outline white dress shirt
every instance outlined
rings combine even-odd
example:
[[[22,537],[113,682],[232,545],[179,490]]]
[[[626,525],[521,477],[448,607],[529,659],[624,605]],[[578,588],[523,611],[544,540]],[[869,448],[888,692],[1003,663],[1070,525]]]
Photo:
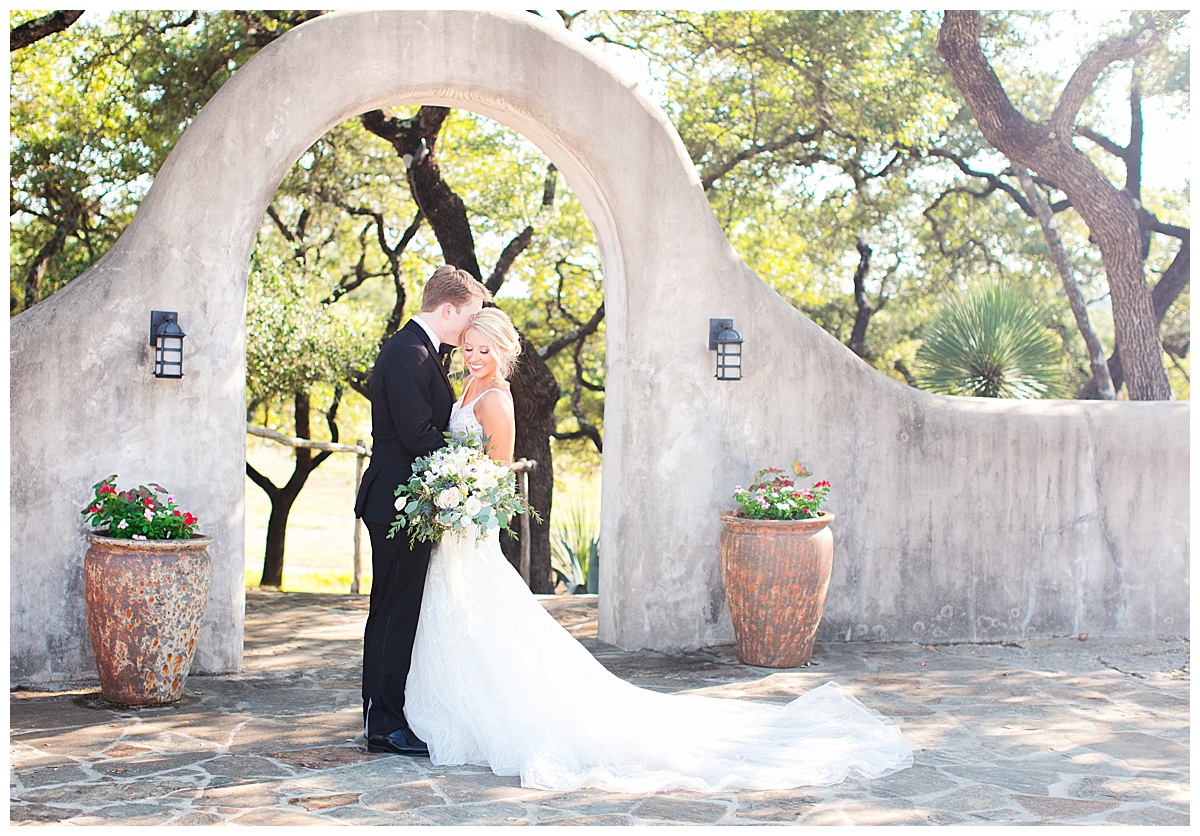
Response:
[[[440,340],[428,324],[418,315],[412,317],[425,331],[429,336],[434,346],[436,352],[440,352],[441,344]]]

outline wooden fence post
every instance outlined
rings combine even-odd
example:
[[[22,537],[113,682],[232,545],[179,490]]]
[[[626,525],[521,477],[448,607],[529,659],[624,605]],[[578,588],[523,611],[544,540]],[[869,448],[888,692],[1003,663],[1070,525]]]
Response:
[[[530,587],[531,577],[531,529],[530,514],[521,514],[519,535],[520,545],[519,573],[526,585]],[[522,459],[514,462],[512,470],[518,475],[518,488],[521,495],[527,504],[529,500],[529,472],[536,469],[537,461]]]
[[[354,547],[353,556],[353,578],[351,586],[351,594],[360,594],[362,577],[362,559],[361,555],[362,535],[362,520],[356,516],[353,543]],[[355,488],[354,496],[356,501],[360,489],[363,473],[366,446],[364,440],[358,439],[355,444],[362,450],[356,454],[356,465]]]
[[[520,528],[521,532],[520,574],[526,586],[530,586],[531,566],[530,525],[529,513],[521,514]],[[524,499],[528,502],[528,471],[524,471],[520,474],[521,486],[521,493]]]

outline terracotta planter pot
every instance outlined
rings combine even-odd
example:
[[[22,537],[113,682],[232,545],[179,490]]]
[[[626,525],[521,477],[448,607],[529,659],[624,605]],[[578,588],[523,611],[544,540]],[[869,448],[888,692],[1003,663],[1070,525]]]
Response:
[[[832,568],[834,543],[829,526],[835,516],[826,512],[816,519],[789,521],[751,520],[731,512],[720,515],[724,524],[720,539],[720,569],[741,659],[747,664],[776,668],[796,667],[808,663],[811,657],[815,636],[822,614]]]
[[[107,537],[90,531],[85,535],[90,545],[85,556],[85,589],[88,626],[104,699],[122,705],[162,705],[179,699],[190,668],[206,605],[211,571],[206,548],[213,540],[205,536],[182,540],[137,541]]]

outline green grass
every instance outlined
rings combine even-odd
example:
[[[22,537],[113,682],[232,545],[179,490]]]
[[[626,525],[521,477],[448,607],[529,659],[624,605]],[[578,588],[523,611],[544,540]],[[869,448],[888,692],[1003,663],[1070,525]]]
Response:
[[[286,591],[349,594],[353,575],[354,502],[355,456],[335,453],[312,473],[291,511],[287,530],[282,589]],[[577,467],[564,460],[556,470],[554,511],[551,521],[552,528],[579,503],[598,509],[600,505],[600,477],[598,468]],[[245,481],[246,508],[245,545],[247,587],[257,587],[261,576],[267,523],[271,507],[266,494],[247,477]],[[267,440],[247,436],[248,461],[277,484],[284,483],[293,470],[291,449]],[[369,539],[364,528],[362,537],[363,595],[370,591],[371,559]]]
[[[335,453],[312,473],[291,511],[287,529],[282,589],[286,591],[338,593],[349,593],[353,575],[354,502],[355,456]],[[246,586],[257,586],[261,576],[270,503],[265,493],[247,477],[245,481],[246,505]],[[291,449],[264,439],[247,437],[247,456],[250,463],[278,484],[285,482],[293,468]],[[370,564],[369,540],[364,529],[362,535],[363,593],[369,592]]]

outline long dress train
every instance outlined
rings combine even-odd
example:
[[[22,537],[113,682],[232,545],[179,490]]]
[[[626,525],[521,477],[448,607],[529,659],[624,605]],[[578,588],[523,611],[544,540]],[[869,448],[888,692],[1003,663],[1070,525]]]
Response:
[[[677,788],[706,792],[734,789],[778,789],[835,784],[854,774],[875,778],[911,766],[913,747],[896,726],[833,682],[826,683],[783,705],[714,697],[663,694],[638,688],[610,673],[546,612],[505,559],[495,531],[481,543],[453,536],[436,545],[430,562],[406,692],[406,713],[411,727],[428,744],[434,765],[473,764],[490,767],[497,775],[519,775],[523,786],[563,791],[587,787],[641,793]],[[470,403],[456,405],[450,429],[479,432]]]

